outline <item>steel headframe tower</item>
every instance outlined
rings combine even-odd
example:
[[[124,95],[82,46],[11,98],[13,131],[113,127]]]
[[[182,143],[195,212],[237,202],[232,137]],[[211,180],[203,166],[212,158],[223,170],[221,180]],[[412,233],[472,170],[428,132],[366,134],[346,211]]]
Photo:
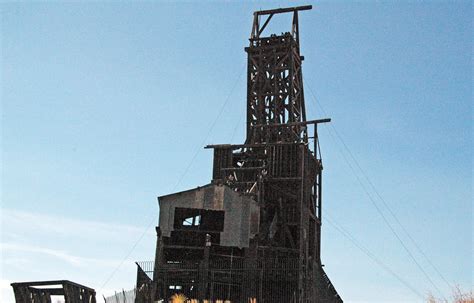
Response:
[[[249,47],[244,48],[248,55],[247,90],[247,131],[245,144],[208,145],[214,150],[212,183],[197,189],[160,197],[160,223],[154,268],[153,281],[147,282],[152,291],[151,300],[167,299],[176,290],[201,302],[217,300],[242,303],[255,302],[307,303],[328,302],[338,303],[342,301],[323,269],[321,261],[322,178],[323,168],[318,139],[318,125],[331,119],[306,120],[303,83],[298,17],[299,11],[310,10],[311,6],[255,11]],[[284,13],[292,13],[291,30],[280,35],[262,36],[274,16]],[[139,264],[137,286],[141,288],[147,280],[144,269]]]

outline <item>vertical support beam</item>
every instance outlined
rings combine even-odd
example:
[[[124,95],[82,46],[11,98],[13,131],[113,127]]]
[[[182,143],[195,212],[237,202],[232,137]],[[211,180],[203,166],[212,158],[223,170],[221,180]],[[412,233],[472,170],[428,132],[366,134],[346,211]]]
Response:
[[[244,279],[242,286],[242,291],[241,302],[249,302],[257,299],[257,295],[260,290],[261,293],[262,289],[258,289],[257,284],[259,273],[258,269],[259,267],[257,261],[258,248],[258,244],[256,240],[251,240],[250,243],[249,248],[245,249],[245,257],[243,266],[245,270],[249,275]]]
[[[158,272],[163,263],[164,244],[163,242],[161,230],[159,226],[155,227],[157,237],[156,252],[154,266],[153,280],[157,280],[159,275]]]
[[[157,296],[164,295],[166,285],[164,285],[164,280],[162,276],[160,276],[161,271],[160,270],[163,265],[164,255],[163,257],[164,251],[164,244],[162,235],[159,225],[156,228],[157,239],[155,259],[154,266],[153,277],[153,281],[149,287],[147,291],[151,292],[147,295],[151,296],[152,300],[155,300]]]
[[[199,274],[199,281],[200,279],[199,288],[199,298],[197,299],[203,300],[208,299],[210,299],[206,297],[209,284],[209,261],[211,245],[211,236],[210,234],[206,234],[205,244],[204,251],[204,257],[200,265]]]
[[[306,146],[302,145],[298,145],[298,156],[300,164],[300,176],[298,200],[299,224],[299,235],[298,239],[299,251],[299,256],[298,287],[298,295],[297,299],[299,303],[303,302],[303,298],[305,297],[305,288],[306,264],[307,263],[305,250],[306,246],[306,237],[305,220],[307,216],[305,212],[305,157],[305,150]]]
[[[292,28],[292,35],[295,39],[298,46],[299,49],[299,27],[298,16],[298,12],[296,9],[293,13]]]

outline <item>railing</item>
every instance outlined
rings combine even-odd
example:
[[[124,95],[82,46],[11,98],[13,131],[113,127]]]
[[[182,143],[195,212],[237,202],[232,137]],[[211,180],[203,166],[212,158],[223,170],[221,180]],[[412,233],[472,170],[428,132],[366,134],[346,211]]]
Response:
[[[259,259],[253,264],[251,269],[274,270],[291,270],[298,267],[298,259],[283,259],[267,258],[265,259]],[[246,265],[243,259],[237,257],[230,261],[229,259],[225,260],[210,260],[209,265],[209,270],[239,270],[250,269],[245,267]],[[170,262],[163,265],[160,271],[177,270],[183,269],[190,270],[198,270],[200,266],[198,262],[186,262]],[[154,267],[154,261],[141,261],[135,263],[151,278],[153,277]]]
[[[156,274],[157,278],[156,284],[157,298],[166,302],[171,302],[172,295],[181,294],[190,299],[194,299],[201,302],[218,302],[247,303],[251,301],[267,303],[292,303],[297,296],[299,269],[299,263],[297,258],[260,258],[251,263],[241,258],[236,258],[232,260],[212,260],[205,265],[194,262],[175,262],[162,265]],[[306,295],[309,302],[316,297],[320,302],[335,303],[342,303],[341,299],[321,266],[316,265],[313,274],[313,281]],[[152,281],[145,285],[137,285],[140,289],[136,303],[148,303],[153,302],[147,297]],[[152,277],[154,265],[152,261],[136,263]]]
[[[136,298],[136,289],[132,289],[132,290],[117,292],[116,291],[114,295],[108,297],[104,297],[104,299],[105,303],[134,303]]]
[[[151,280],[153,278],[154,266],[154,261],[138,261],[140,262],[136,262],[136,265],[140,267],[142,270],[142,271],[146,273]]]
[[[175,262],[162,265],[156,274],[158,278],[157,284],[157,298],[167,303],[174,294],[181,294],[190,299],[196,299],[201,298],[201,302],[230,302],[234,303],[243,302],[248,303],[250,299],[258,302],[287,303],[292,302],[296,295],[298,276],[298,261],[294,259],[262,259],[249,263],[241,258],[237,258],[230,260],[211,260],[205,267],[195,262]],[[153,268],[153,262],[138,262],[137,265],[142,266],[143,270]],[[141,297],[137,302],[149,302],[146,291],[140,293]],[[149,286],[144,285],[144,290]]]

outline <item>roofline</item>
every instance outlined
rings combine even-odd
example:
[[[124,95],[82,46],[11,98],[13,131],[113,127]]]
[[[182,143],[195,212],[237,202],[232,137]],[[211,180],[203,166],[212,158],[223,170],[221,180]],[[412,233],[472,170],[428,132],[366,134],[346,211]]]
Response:
[[[67,280],[50,280],[46,281],[40,281],[20,282],[16,282],[9,284],[12,286],[41,286],[58,285],[62,285],[67,284],[87,289],[95,292],[95,290],[94,289],[74,282]]]
[[[208,183],[208,184],[202,186],[198,186],[195,188],[188,189],[183,191],[172,193],[160,196],[157,197],[158,200],[171,196],[179,194],[181,194],[193,191],[197,189],[205,188],[217,184],[212,183]]]

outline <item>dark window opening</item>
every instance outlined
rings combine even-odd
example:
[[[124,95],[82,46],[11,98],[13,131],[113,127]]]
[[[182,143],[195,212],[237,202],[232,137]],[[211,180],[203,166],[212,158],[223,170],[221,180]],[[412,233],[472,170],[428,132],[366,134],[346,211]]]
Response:
[[[224,228],[224,218],[225,212],[221,211],[187,208],[175,208],[174,223],[174,228],[177,230],[189,230],[207,232],[222,232]]]

